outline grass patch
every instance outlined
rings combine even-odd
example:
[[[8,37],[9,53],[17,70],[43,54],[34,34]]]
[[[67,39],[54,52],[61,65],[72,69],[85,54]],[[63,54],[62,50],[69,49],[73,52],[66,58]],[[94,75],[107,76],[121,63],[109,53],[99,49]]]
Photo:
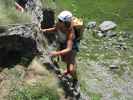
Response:
[[[133,9],[132,11],[133,7],[132,4],[133,4],[131,0],[106,0],[108,1],[103,0],[97,1],[99,0],[92,0],[94,1],[88,0],[81,0],[83,1],[77,0],[79,1],[75,0],[64,0],[62,3],[62,0],[57,0],[57,4],[63,11],[63,9],[67,9],[73,12],[74,14],[74,15],[84,18],[84,19],[87,23],[90,20],[94,20],[98,22],[100,22],[104,20],[110,20],[114,21],[119,25],[120,29],[127,30],[132,30],[133,32],[132,26],[133,28],[133,16],[132,18],[133,14]]]
[[[101,94],[95,93],[90,93],[92,92],[88,93],[90,97],[91,100],[101,100],[101,96],[102,98]]]
[[[26,13],[27,12],[23,13],[22,13],[16,10],[14,2],[14,0],[0,0],[0,22],[1,26],[3,23],[4,25],[8,24],[23,23],[30,23],[31,22],[31,18],[30,14]]]
[[[9,97],[9,100],[59,100],[59,96],[57,91],[55,87],[50,87],[40,84],[39,84],[35,86],[25,86],[17,87],[13,88]]]

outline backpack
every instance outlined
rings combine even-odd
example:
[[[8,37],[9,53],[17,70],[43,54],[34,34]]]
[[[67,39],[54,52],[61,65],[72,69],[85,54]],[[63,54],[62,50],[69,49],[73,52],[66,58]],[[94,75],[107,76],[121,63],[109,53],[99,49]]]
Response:
[[[84,28],[84,23],[82,19],[75,17],[73,17],[73,25],[76,39],[77,42],[80,42],[81,38],[82,40]]]

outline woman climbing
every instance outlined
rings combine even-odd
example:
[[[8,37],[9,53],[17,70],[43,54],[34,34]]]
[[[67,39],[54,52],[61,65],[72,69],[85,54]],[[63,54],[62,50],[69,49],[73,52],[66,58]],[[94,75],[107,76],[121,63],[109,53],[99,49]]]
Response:
[[[72,19],[73,17],[71,12],[69,11],[62,11],[58,16],[58,21],[55,26],[56,27],[45,29],[40,29],[45,33],[54,32],[58,33],[58,38],[59,36],[58,40],[60,45],[59,48],[59,50],[57,51],[53,51],[49,53],[51,57],[52,56],[61,56],[63,61],[67,64],[67,68],[64,72],[63,75],[67,75],[69,74],[73,77],[73,81],[76,82],[77,82],[76,67],[76,61],[75,59],[78,48],[74,31],[73,23]]]

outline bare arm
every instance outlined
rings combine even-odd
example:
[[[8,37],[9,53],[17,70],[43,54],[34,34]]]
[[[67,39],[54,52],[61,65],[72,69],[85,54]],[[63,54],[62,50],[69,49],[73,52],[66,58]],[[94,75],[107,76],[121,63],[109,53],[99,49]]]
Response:
[[[60,55],[63,55],[67,53],[72,50],[73,40],[72,36],[73,38],[72,34],[74,33],[70,33],[67,41],[67,47],[64,49],[60,51],[58,51]]]
[[[41,30],[42,32],[46,32],[51,33],[52,32],[56,32],[56,27],[52,27],[54,28],[42,29]]]
[[[55,56],[59,55],[63,55],[67,53],[72,50],[73,40],[73,33],[71,31],[68,35],[67,44],[66,48],[60,51],[54,51],[50,53],[50,55]]]

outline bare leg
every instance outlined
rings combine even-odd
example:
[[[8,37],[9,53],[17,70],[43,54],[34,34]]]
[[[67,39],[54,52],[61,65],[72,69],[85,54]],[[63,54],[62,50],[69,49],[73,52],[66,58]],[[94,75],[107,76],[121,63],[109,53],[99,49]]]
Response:
[[[76,51],[73,50],[71,51],[66,55],[63,57],[63,59],[67,65],[67,69],[64,71],[64,75],[70,74],[73,78],[73,79],[77,79],[76,68],[76,60],[75,59],[76,55]]]

